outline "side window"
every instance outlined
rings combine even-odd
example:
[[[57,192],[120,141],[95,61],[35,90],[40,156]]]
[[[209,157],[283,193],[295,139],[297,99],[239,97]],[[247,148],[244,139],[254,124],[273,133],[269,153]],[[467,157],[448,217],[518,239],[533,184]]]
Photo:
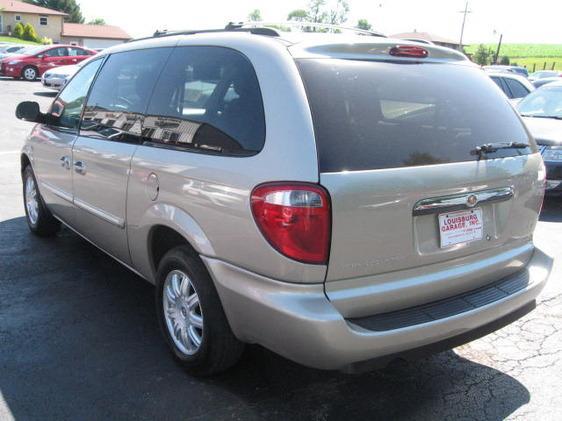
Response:
[[[67,56],[68,52],[66,47],[58,47],[60,48],[55,48],[45,51],[43,54],[48,57],[62,57]]]
[[[86,55],[86,53],[83,49],[75,47],[70,47],[69,50],[69,56],[81,56]]]
[[[99,59],[89,63],[78,72],[66,86],[51,106],[50,116],[52,119],[52,124],[56,126],[70,129],[77,130],[79,125],[82,110],[90,86],[102,61],[103,60]]]
[[[265,122],[262,99],[256,74],[249,60],[241,54],[231,49],[219,47],[176,47],[163,71],[154,91],[143,126],[143,139],[154,143],[187,149],[234,155],[252,155],[262,150],[265,139]]]
[[[156,48],[148,50],[139,50],[113,54],[106,61],[95,82],[87,103],[81,127],[81,134],[87,136],[100,137],[117,141],[136,142],[140,141],[142,119],[155,83],[172,49],[168,48]]]
[[[520,98],[524,97],[528,95],[529,91],[525,86],[516,80],[508,78],[505,78],[505,81],[509,87],[512,93],[514,98]]]
[[[492,77],[492,79],[496,84],[504,93],[507,97],[511,98],[511,93],[507,87],[507,85],[503,82],[502,78],[498,77]]]

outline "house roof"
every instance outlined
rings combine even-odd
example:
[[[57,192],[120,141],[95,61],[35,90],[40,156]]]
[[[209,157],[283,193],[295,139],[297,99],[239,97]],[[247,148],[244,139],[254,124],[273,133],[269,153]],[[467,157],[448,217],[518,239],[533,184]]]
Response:
[[[459,45],[458,41],[427,32],[419,32],[416,31],[412,32],[408,32],[395,34],[391,36],[392,38],[407,39],[422,39],[427,41],[431,41],[435,43],[443,43],[450,44]]]
[[[42,7],[37,6],[27,3],[19,1],[13,0],[0,0],[0,10],[5,12],[24,13],[43,15],[50,15],[67,16],[66,13]]]
[[[132,37],[122,29],[116,26],[106,25],[90,25],[86,24],[64,23],[63,28],[62,36],[65,37],[88,38],[110,39],[123,40],[128,40]]]

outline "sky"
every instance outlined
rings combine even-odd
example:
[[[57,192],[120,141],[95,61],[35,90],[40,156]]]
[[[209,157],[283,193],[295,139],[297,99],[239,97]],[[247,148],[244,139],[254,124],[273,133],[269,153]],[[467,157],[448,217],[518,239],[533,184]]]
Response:
[[[291,10],[305,8],[309,0],[197,0],[158,0],[154,1],[122,0],[78,0],[86,20],[102,17],[107,23],[120,26],[134,37],[148,36],[158,29],[187,29],[220,28],[230,21],[247,20],[248,12],[259,8],[265,21],[284,21]],[[468,2],[471,13],[467,15],[464,43],[496,43],[501,32],[504,36],[504,43],[562,43],[562,27],[560,19],[562,15],[562,0],[473,0]],[[389,35],[402,32],[431,32],[455,40],[459,40],[465,0],[348,0],[350,7],[347,24],[354,26],[359,18],[367,19],[375,29]],[[328,0],[328,5],[336,1]]]

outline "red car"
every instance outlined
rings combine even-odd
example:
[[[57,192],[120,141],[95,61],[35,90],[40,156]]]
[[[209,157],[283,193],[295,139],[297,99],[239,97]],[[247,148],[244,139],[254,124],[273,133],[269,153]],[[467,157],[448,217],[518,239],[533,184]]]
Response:
[[[40,77],[44,72],[52,68],[62,66],[76,64],[97,53],[96,51],[81,47],[69,45],[53,45],[49,46],[43,46],[33,47],[24,50],[22,54],[14,55],[3,59],[0,63],[0,75],[16,78],[22,78],[29,81],[33,81]]]

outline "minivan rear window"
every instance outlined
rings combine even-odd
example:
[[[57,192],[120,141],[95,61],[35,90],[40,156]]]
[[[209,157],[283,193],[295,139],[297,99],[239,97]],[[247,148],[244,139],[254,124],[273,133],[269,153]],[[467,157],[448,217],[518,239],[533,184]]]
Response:
[[[337,59],[299,59],[297,64],[304,83],[312,113],[321,172],[335,172],[380,169],[468,161],[483,158],[470,153],[478,146],[488,143],[516,142],[530,144],[527,149],[500,149],[484,158],[500,158],[532,153],[536,148],[516,113],[488,76],[478,69],[462,65],[428,63],[424,64],[381,62]]]

